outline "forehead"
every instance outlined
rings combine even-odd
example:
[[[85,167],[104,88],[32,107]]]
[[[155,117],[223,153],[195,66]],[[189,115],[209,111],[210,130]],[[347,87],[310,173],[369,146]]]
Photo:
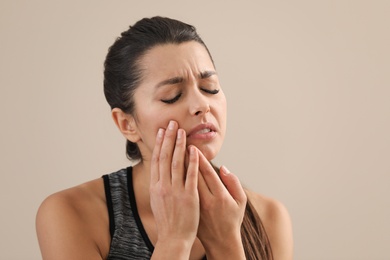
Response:
[[[201,44],[194,41],[177,44],[165,44],[154,47],[146,53],[140,61],[140,64],[144,74],[144,80],[160,80],[169,77],[189,77],[192,75],[197,75],[203,71],[214,71],[215,69],[212,61],[205,47]]]

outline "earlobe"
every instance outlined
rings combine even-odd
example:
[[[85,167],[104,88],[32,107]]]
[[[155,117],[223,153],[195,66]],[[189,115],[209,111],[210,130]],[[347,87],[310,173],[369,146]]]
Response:
[[[125,137],[125,138],[134,143],[135,143],[141,139],[138,133],[137,129],[137,125],[134,117],[131,115],[124,112],[120,109],[118,108],[114,108],[111,113],[114,121],[120,131]]]

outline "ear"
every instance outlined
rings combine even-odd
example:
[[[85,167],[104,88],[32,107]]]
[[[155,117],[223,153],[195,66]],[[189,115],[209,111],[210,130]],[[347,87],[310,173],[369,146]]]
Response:
[[[138,142],[141,138],[137,130],[137,125],[135,119],[132,115],[127,114],[120,109],[118,108],[113,108],[111,114],[113,119],[118,128],[123,135],[130,141],[134,143]]]

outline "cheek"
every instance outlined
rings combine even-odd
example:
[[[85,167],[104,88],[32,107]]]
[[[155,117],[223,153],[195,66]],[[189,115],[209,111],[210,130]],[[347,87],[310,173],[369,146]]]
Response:
[[[170,120],[175,119],[173,116],[168,113],[165,112],[160,110],[157,110],[152,113],[144,113],[139,115],[140,117],[139,131],[143,142],[150,148],[148,149],[153,149],[155,142],[158,130],[161,128],[166,129],[168,125]]]
[[[225,124],[226,124],[227,110],[227,102],[225,96],[222,96],[218,101],[217,105],[216,106],[217,111],[219,119]]]
[[[223,136],[225,136],[226,132],[227,118],[227,106],[226,99],[224,98],[222,99],[221,99],[217,107],[217,110],[218,118]]]

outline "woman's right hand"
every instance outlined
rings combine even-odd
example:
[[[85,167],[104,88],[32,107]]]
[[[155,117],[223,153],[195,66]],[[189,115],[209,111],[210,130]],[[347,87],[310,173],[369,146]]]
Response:
[[[197,187],[199,164],[199,159],[197,151],[194,147],[189,147],[189,160],[188,167],[185,167],[186,147],[186,132],[182,129],[178,129],[178,124],[171,120],[166,130],[159,128],[152,157],[151,166],[150,197],[152,209],[157,229],[157,241],[153,255],[154,257],[161,256],[175,255],[180,259],[188,259],[190,251],[196,237],[198,229],[200,212],[199,205],[199,197]]]

